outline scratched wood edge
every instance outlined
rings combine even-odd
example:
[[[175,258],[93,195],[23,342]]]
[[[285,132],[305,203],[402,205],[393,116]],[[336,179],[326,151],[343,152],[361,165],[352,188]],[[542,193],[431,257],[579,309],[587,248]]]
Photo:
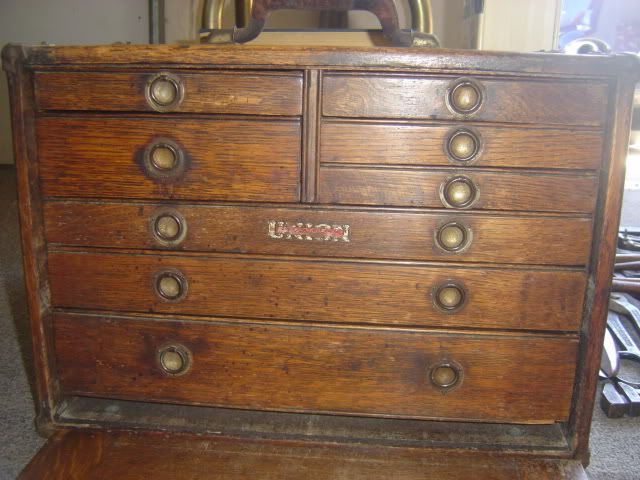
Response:
[[[39,185],[35,127],[33,76],[32,72],[26,68],[22,50],[6,47],[2,52],[3,66],[7,73],[9,88],[13,138],[13,147],[17,176],[17,187],[24,274],[31,330],[36,397],[36,426],[40,434],[47,435],[52,432],[54,411],[59,399],[59,390],[54,373],[55,369],[53,356],[50,308],[50,293],[47,278],[47,250],[44,232],[44,223]]]
[[[625,169],[635,83],[637,76],[622,78],[612,85],[609,103],[609,116],[612,122],[609,132],[601,176],[600,208],[596,215],[595,225],[600,226],[594,234],[592,249],[592,270],[587,289],[585,314],[581,334],[581,349],[579,353],[578,371],[575,392],[575,405],[569,423],[569,431],[570,441],[575,450],[575,457],[587,465],[589,461],[589,437],[598,381],[598,371],[602,350],[608,310],[608,301],[611,285],[624,187]]]
[[[440,71],[463,72],[469,73],[480,72],[490,75],[512,72],[521,75],[591,75],[599,77],[613,76],[619,71],[638,75],[638,59],[631,55],[612,55],[604,58],[600,57],[558,54],[554,55],[536,53],[518,54],[503,52],[475,51],[461,51],[425,48],[339,47],[228,45],[152,45],[55,46],[31,46],[10,44],[6,48],[21,49],[27,63],[40,66],[65,65],[115,65],[146,66],[153,62],[158,65],[196,65],[201,68],[221,65],[244,67],[251,65],[269,68],[299,68],[306,66],[329,67],[346,67],[356,70],[362,68],[379,68],[387,70],[418,69],[436,69]]]

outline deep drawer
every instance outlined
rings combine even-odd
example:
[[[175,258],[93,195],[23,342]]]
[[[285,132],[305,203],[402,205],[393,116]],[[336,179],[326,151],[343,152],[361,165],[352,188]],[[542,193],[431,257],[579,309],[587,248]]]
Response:
[[[199,257],[51,252],[48,261],[52,306],[59,307],[107,310],[333,322],[432,326],[575,331],[580,325],[586,278],[584,272],[559,270],[492,269],[405,265],[356,262],[299,261],[229,257]]]
[[[380,123],[357,121],[326,121],[321,125],[320,140],[320,162],[356,165],[462,166],[466,167],[497,167],[595,170],[599,168],[603,153],[603,136],[600,132],[546,128],[522,128],[475,125],[471,129],[464,123],[436,124]]]
[[[234,114],[277,115],[299,116],[302,112],[302,73],[211,72],[201,74],[163,71],[159,72],[120,73],[86,72],[35,72],[35,84],[37,107],[42,110],[139,111],[159,111]]]
[[[591,213],[596,205],[598,178],[594,175],[571,176],[535,173],[511,173],[463,170],[439,170],[435,169],[421,170],[341,167],[320,167],[318,177],[318,202],[323,203],[337,204],[397,206],[459,209],[463,208],[499,210],[553,212]],[[456,190],[462,185],[466,185],[465,190]]]
[[[574,81],[561,81],[448,77],[438,77],[395,75],[371,75],[329,74],[323,77],[322,115],[336,117],[427,119],[434,120],[469,119],[485,121],[534,124],[599,126],[603,124],[607,109],[607,87],[605,83],[590,83]],[[459,98],[460,106],[456,109],[455,98]]]
[[[570,407],[578,342],[573,338],[530,336],[451,334],[421,331],[375,330],[245,324],[206,324],[57,314],[54,319],[55,349],[62,393],[138,400],[171,402],[271,410],[342,413],[347,414],[528,423],[549,423],[567,419]]]
[[[587,263],[591,246],[592,222],[589,218],[490,215],[467,212],[415,213],[343,209],[173,205],[102,203],[57,201],[45,203],[45,229],[48,242],[58,244],[127,248],[167,248],[189,251],[203,251],[408,260],[537,264],[554,265],[583,265]],[[467,233],[462,250],[447,251],[441,245],[441,236],[447,225],[453,225]],[[158,225],[164,222],[174,226],[169,238]]]
[[[299,201],[301,130],[299,121],[269,121],[190,119],[158,119],[127,117],[55,117],[43,117],[37,121],[38,149],[42,192],[45,196],[78,197],[184,199],[293,202]]]

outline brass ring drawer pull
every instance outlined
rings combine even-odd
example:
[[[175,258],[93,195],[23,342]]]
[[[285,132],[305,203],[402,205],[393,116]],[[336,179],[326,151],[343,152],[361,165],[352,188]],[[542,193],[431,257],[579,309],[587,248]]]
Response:
[[[442,250],[453,253],[462,252],[471,244],[472,238],[472,231],[461,223],[456,221],[452,221],[440,226],[435,232],[435,244]]]
[[[147,82],[145,90],[145,97],[148,104],[151,108],[159,112],[165,112],[175,110],[181,103],[184,97],[184,86],[182,82],[177,76],[170,73],[160,73],[150,78]]]
[[[467,78],[461,78],[456,80],[449,86],[446,99],[448,107],[455,113],[461,115],[470,115],[477,112],[483,104],[484,97],[483,90],[480,84],[474,80]]]
[[[432,367],[430,374],[430,379],[433,385],[443,390],[448,390],[461,384],[463,371],[461,366],[454,362],[444,361]]]
[[[185,239],[187,232],[187,223],[183,216],[176,210],[171,208],[162,208],[155,213],[151,218],[150,223],[150,228],[152,236],[159,245],[167,247],[177,246]]]
[[[481,150],[481,139],[479,133],[474,129],[466,128],[454,128],[447,137],[444,148],[446,154],[452,162],[459,164],[463,164],[467,165],[479,157]]]
[[[179,301],[185,298],[188,288],[188,283],[185,276],[179,271],[175,269],[165,269],[156,274],[154,283],[155,291],[159,298],[166,301],[175,302]]]
[[[159,365],[163,372],[172,376],[179,376],[185,374],[190,369],[192,362],[192,357],[190,351],[184,346],[177,344],[173,344],[162,347],[158,350],[157,359]]]
[[[185,155],[183,149],[174,141],[168,138],[162,137],[158,137],[151,141],[144,150],[143,157],[143,162],[144,168],[148,176],[155,180],[163,182],[174,180],[182,175],[186,169]]]
[[[462,309],[466,303],[468,295],[464,286],[459,283],[451,281],[449,281],[439,285],[434,288],[432,295],[434,306],[444,313],[453,313]]]
[[[442,202],[445,207],[463,209],[469,208],[477,201],[479,194],[479,190],[476,184],[467,176],[463,175],[459,175],[446,180],[441,184],[439,193]]]

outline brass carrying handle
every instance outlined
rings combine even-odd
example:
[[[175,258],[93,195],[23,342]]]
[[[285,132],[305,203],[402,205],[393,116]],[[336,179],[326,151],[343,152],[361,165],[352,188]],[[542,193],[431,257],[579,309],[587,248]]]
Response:
[[[254,39],[262,32],[269,12],[281,9],[297,9],[335,11],[363,10],[372,12],[380,21],[384,35],[395,45],[402,46],[430,46],[435,47],[439,45],[436,37],[432,35],[432,12],[430,0],[409,0],[412,20],[412,28],[409,32],[400,30],[396,6],[393,0],[236,0],[242,2],[241,16],[249,20],[246,25],[236,26],[231,30],[222,30],[222,17],[224,6],[224,0],[205,0],[202,20],[201,41],[213,43],[245,43]]]

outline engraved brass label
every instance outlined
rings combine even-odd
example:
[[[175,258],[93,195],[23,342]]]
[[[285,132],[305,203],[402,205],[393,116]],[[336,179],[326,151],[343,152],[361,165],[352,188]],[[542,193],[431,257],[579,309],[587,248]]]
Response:
[[[349,224],[340,225],[318,224],[313,224],[301,222],[295,223],[290,223],[282,221],[268,220],[268,234],[270,238],[279,239],[291,239],[313,241],[313,240],[326,241],[337,241],[350,242],[349,234],[350,228]]]

